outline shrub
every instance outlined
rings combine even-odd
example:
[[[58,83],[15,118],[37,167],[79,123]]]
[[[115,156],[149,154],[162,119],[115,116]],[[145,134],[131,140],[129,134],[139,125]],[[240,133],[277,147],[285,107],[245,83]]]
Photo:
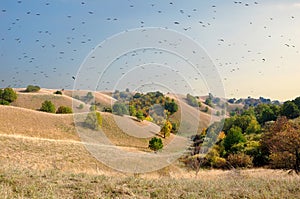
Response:
[[[8,101],[1,99],[0,100],[0,105],[10,105],[10,103]]]
[[[53,93],[55,94],[62,95],[62,92],[58,90],[55,92]]]
[[[163,144],[161,138],[159,138],[153,137],[149,142],[149,148],[152,150],[157,151],[163,148]]]
[[[91,111],[96,111],[97,110],[97,106],[95,105],[91,105],[89,109]]]
[[[208,113],[209,110],[210,109],[206,106],[203,111],[203,112]]]
[[[136,114],[136,116],[139,121],[143,121],[145,118],[143,114],[143,111],[142,110],[138,110]]]
[[[15,91],[11,88],[5,88],[5,89],[0,91],[0,100],[2,101],[1,104],[7,105],[7,101],[8,103],[8,104],[16,100],[17,99],[17,95]]]
[[[93,92],[88,92],[86,96],[84,97],[84,101],[87,102],[91,101],[94,97],[92,93]]]
[[[227,163],[225,158],[220,157],[216,157],[212,163],[213,163],[213,167],[215,168],[224,169],[227,167]]]
[[[37,92],[41,89],[40,88],[39,86],[29,85],[28,85],[25,91],[26,92]]]
[[[199,104],[196,97],[193,96],[189,94],[186,95],[188,96],[186,96],[188,104],[192,106],[197,107],[199,106]]]
[[[103,110],[103,112],[108,112],[112,113],[112,109],[109,107],[104,107]]]
[[[240,153],[236,154],[230,154],[227,159],[228,161],[231,165],[232,166],[236,168],[239,167],[243,167],[248,168],[252,167],[253,163],[252,165],[252,160],[253,158],[248,155],[247,155],[243,153]]]
[[[81,104],[76,108],[81,109],[85,108],[84,107],[84,106],[85,105]]]
[[[179,127],[178,123],[174,122],[171,122],[172,126],[172,128],[171,132],[174,134],[176,134],[179,129]]]
[[[47,100],[43,102],[41,107],[40,110],[41,111],[52,113],[55,113],[56,112],[55,105],[50,101]]]
[[[85,126],[94,130],[98,130],[102,125],[102,117],[100,113],[95,111],[88,113],[86,120],[85,118]]]
[[[121,116],[124,115],[129,115],[129,112],[125,104],[124,103],[116,102],[113,106],[112,111],[114,114],[121,115]]]
[[[61,106],[57,109],[56,113],[59,114],[68,114],[73,113],[72,109],[69,107],[64,106]]]
[[[153,122],[153,118],[149,115],[145,118],[146,121]]]
[[[213,104],[211,98],[207,98],[204,103],[209,106],[212,107],[213,107]]]

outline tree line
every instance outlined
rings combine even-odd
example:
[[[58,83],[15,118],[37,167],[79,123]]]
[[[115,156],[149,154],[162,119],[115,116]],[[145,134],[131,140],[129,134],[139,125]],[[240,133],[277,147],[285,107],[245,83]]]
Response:
[[[211,168],[221,168],[223,169],[235,167],[258,167],[265,166],[278,169],[290,169],[298,173],[300,172],[300,111],[300,97],[293,100],[284,102],[283,104],[259,104],[255,106],[250,106],[246,107],[241,111],[219,122],[214,123],[206,129],[203,129],[201,133],[192,137],[193,143],[191,153],[183,159],[187,166],[198,169],[202,167]]]

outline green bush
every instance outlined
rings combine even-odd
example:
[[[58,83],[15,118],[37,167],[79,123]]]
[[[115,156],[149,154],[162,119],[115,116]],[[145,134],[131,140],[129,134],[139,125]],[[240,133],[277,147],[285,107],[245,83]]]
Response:
[[[68,114],[73,113],[72,109],[69,107],[64,106],[61,106],[57,109],[56,113],[59,114]]]
[[[112,113],[112,109],[109,107],[104,107],[103,110],[103,112],[108,112]]]
[[[12,102],[16,100],[17,99],[17,95],[15,91],[11,88],[5,88],[3,91],[1,88],[0,93],[0,100],[2,101],[1,104],[7,105]]]
[[[84,95],[84,101],[87,102],[91,101],[94,97],[92,92],[88,92],[86,95],[85,97]]]
[[[208,113],[209,109],[207,106],[203,109],[205,110],[202,110],[203,112]]]
[[[55,92],[53,93],[55,94],[62,95],[62,92],[58,90]]]
[[[95,105],[91,105],[89,109],[91,111],[96,111],[97,110],[97,106]]]
[[[188,96],[186,96],[188,104],[192,106],[197,107],[199,106],[199,104],[196,97],[193,96],[189,94],[186,95]]]
[[[55,113],[56,112],[55,105],[50,101],[47,100],[43,102],[41,107],[40,110],[41,111],[52,113]]]
[[[142,110],[139,110],[136,112],[136,116],[139,121],[143,121],[145,118]]]
[[[28,85],[25,91],[26,92],[37,92],[41,89],[40,88],[39,86],[29,85]]]
[[[0,105],[10,105],[10,103],[8,101],[1,99],[0,100]]]
[[[149,142],[149,148],[152,150],[157,151],[163,148],[163,144],[161,138],[159,138],[153,137]]]
[[[79,109],[83,109],[85,107],[83,106],[85,105],[81,104],[76,108]]]
[[[121,116],[124,115],[129,115],[129,112],[125,104],[124,103],[116,102],[113,106],[112,111],[114,114],[121,115]]]
[[[99,130],[97,129],[101,128],[102,124],[102,117],[100,113],[95,111],[88,113],[87,118],[85,120],[85,126],[94,130]]]

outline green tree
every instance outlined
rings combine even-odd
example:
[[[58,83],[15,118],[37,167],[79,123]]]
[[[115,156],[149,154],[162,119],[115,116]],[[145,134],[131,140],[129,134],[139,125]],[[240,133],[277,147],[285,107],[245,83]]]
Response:
[[[112,108],[112,112],[115,114],[120,115],[122,116],[123,115],[129,115],[129,112],[125,104],[123,103],[118,102],[114,103],[114,104]]]
[[[205,104],[211,107],[213,107],[212,99],[210,98],[208,98],[205,100]]]
[[[259,133],[261,131],[261,127],[254,116],[253,118],[252,116],[251,120],[248,125],[245,131],[247,134],[255,133]]]
[[[161,138],[159,138],[153,137],[149,142],[149,148],[152,150],[157,151],[163,148],[163,144]]]
[[[69,107],[64,106],[61,106],[57,109],[56,113],[59,114],[69,114],[73,113],[72,109]]]
[[[87,96],[84,96],[84,101],[87,102],[91,101],[94,97],[92,93],[93,92],[89,92],[85,95]]]
[[[255,107],[255,114],[257,118],[257,121],[261,124],[263,124],[268,121],[276,121],[277,117],[279,113],[279,109],[278,106],[274,105],[264,104],[259,104],[259,105]]]
[[[136,116],[138,120],[143,121],[145,118],[142,110],[139,110],[136,112]]]
[[[300,111],[300,97],[297,97],[296,99],[291,102],[294,102],[297,106]]]
[[[169,111],[171,115],[178,111],[178,106],[175,102],[173,98],[171,102],[168,102],[170,101],[165,102],[165,110]]]
[[[56,112],[55,105],[50,101],[47,100],[43,102],[41,107],[40,110],[41,111],[52,113],[55,113]]]
[[[94,130],[97,130],[102,127],[102,117],[100,113],[95,111],[91,111],[93,112],[88,113],[87,118],[86,116],[85,123],[86,127],[90,128]]]
[[[6,88],[1,92],[0,99],[1,99],[10,103],[16,100],[17,99],[17,95],[15,91],[11,88]]]
[[[230,153],[235,152],[237,152],[232,149],[233,145],[243,142],[247,141],[246,140],[243,135],[242,133],[242,129],[240,127],[234,126],[232,127],[231,127],[223,141],[223,145],[226,151]]]
[[[200,106],[199,105],[197,100],[196,97],[193,96],[189,94],[187,94],[186,98],[187,96],[187,101],[189,105],[196,107]]]
[[[239,116],[235,117],[234,125],[240,127],[242,130],[242,132],[245,132],[249,125],[251,121],[251,120],[255,119],[253,117],[255,116],[245,115],[241,115],[243,116]]]
[[[286,101],[282,106],[281,108],[281,112],[282,116],[285,116],[290,119],[293,119],[299,116],[300,114],[300,112],[297,106],[294,102],[290,101]]]
[[[137,112],[135,106],[131,105],[129,107],[129,114],[132,116],[136,116]]]

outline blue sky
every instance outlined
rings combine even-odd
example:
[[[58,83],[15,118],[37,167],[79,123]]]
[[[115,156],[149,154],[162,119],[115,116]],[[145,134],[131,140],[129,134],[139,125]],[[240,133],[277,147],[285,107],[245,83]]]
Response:
[[[300,69],[299,65],[300,61],[299,51],[300,43],[300,1],[277,1],[273,0],[259,1],[243,1],[239,4],[232,1],[198,1],[173,1],[113,0],[107,1],[97,0],[55,0],[51,1],[15,0],[1,0],[0,5],[1,28],[0,35],[0,87],[24,87],[29,84],[35,84],[49,88],[73,88],[74,84],[72,77],[76,75],[84,60],[97,45],[113,35],[132,29],[144,27],[161,27],[176,31],[191,38],[203,48],[216,66],[222,80],[226,97],[232,97],[263,96],[281,100],[291,99],[300,95],[300,88],[299,79]],[[176,80],[177,76],[170,73],[167,78]],[[121,61],[116,69],[121,67]],[[186,74],[187,78],[193,76]],[[158,69],[154,70],[158,72],[162,72]],[[197,94],[205,94],[204,91]]]

